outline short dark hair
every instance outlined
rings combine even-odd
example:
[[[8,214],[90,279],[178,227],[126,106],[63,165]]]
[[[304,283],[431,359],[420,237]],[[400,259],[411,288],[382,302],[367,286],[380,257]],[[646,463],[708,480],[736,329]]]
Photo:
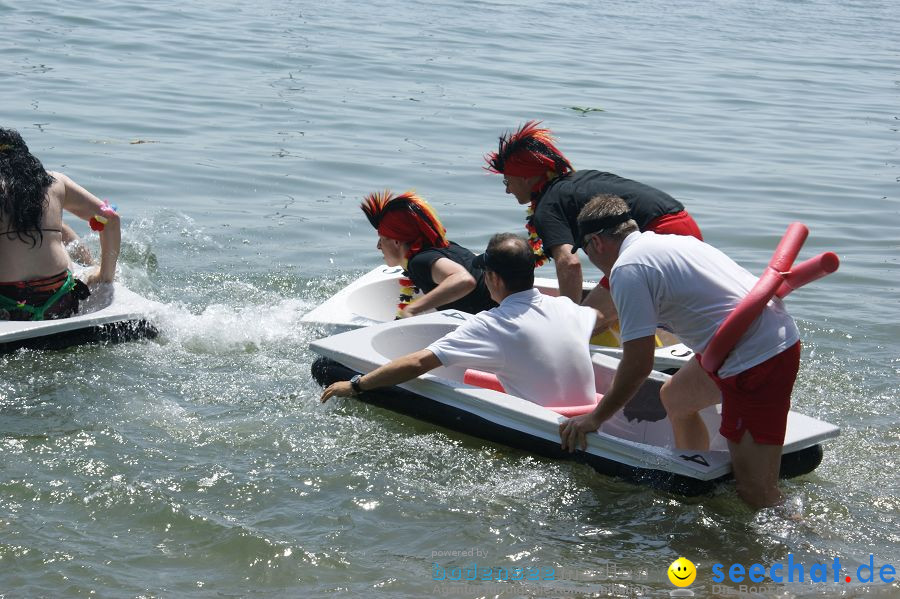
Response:
[[[534,288],[534,277],[535,257],[532,249],[527,241],[520,236],[512,233],[499,233],[492,236],[483,256],[484,269],[495,273],[500,277],[510,294]]]
[[[600,194],[593,197],[582,209],[577,218],[579,239],[575,241],[578,248],[583,242],[583,237],[591,233],[595,233],[621,241],[631,233],[639,230],[638,225],[631,217],[628,205],[620,196],[609,194]]]

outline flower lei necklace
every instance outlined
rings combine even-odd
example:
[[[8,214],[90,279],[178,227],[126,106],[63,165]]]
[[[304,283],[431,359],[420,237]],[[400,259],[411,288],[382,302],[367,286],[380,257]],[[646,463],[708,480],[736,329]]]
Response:
[[[400,287],[400,291],[399,300],[397,305],[398,311],[395,320],[402,318],[403,310],[412,303],[414,295],[419,292],[413,281],[408,277],[408,273],[404,270],[402,275],[398,280]]]
[[[529,206],[526,213],[526,229],[528,233],[528,241],[536,257],[535,262],[535,268],[538,268],[547,262],[548,258],[544,251],[542,240],[538,235],[536,229],[533,224],[533,219],[536,203],[532,201]]]

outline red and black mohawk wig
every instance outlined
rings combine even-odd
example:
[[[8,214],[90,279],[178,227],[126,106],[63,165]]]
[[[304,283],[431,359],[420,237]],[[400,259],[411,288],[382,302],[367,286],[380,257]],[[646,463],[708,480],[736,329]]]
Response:
[[[528,178],[550,172],[558,176],[574,170],[570,163],[554,144],[554,139],[549,129],[539,127],[541,121],[527,121],[516,133],[506,133],[500,136],[498,151],[485,156],[486,170],[495,173]]]
[[[411,244],[408,258],[422,250],[431,247],[443,248],[449,245],[446,236],[446,231],[431,206],[423,199],[411,191],[395,196],[388,189],[383,192],[375,192],[366,196],[360,206],[370,223],[382,236]]]

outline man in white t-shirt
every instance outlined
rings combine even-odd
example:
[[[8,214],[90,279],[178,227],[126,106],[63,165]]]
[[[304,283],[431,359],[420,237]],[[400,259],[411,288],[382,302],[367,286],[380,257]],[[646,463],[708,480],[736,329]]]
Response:
[[[610,391],[592,413],[566,421],[559,426],[563,447],[572,451],[585,444],[585,433],[593,431],[625,405],[652,369],[656,326],[670,330],[699,355],[704,351],[719,326],[753,287],[758,279],[715,248],[692,237],[639,232],[622,198],[603,194],[592,199],[578,216],[579,234],[576,249],[581,245],[591,261],[610,277],[611,292],[620,318],[623,356]],[[672,424],[677,448],[707,450],[710,438],[698,411],[722,400],[721,434],[727,439],[739,496],[752,507],[772,506],[781,500],[778,479],[790,397],[799,366],[800,348],[799,331],[779,299],[772,300],[736,345],[716,374],[704,372],[697,357],[676,373],[659,392]]]
[[[482,258],[486,284],[498,307],[481,312],[426,348],[399,358],[364,375],[358,375],[349,381],[334,382],[322,392],[322,403],[333,396],[348,396],[372,389],[399,384],[442,366],[472,367],[494,372],[508,393],[542,405],[558,405],[563,399],[567,405],[592,403],[595,396],[593,368],[588,347],[597,322],[597,311],[574,303],[569,298],[547,296],[534,289],[534,255],[527,241],[513,234],[505,233],[493,236]]]

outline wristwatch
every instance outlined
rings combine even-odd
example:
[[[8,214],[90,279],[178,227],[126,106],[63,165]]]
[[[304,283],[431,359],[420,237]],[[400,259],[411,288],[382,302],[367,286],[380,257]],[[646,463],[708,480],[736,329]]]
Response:
[[[355,395],[358,395],[363,392],[363,391],[360,385],[360,381],[363,375],[360,374],[355,374],[349,381],[352,389]]]

